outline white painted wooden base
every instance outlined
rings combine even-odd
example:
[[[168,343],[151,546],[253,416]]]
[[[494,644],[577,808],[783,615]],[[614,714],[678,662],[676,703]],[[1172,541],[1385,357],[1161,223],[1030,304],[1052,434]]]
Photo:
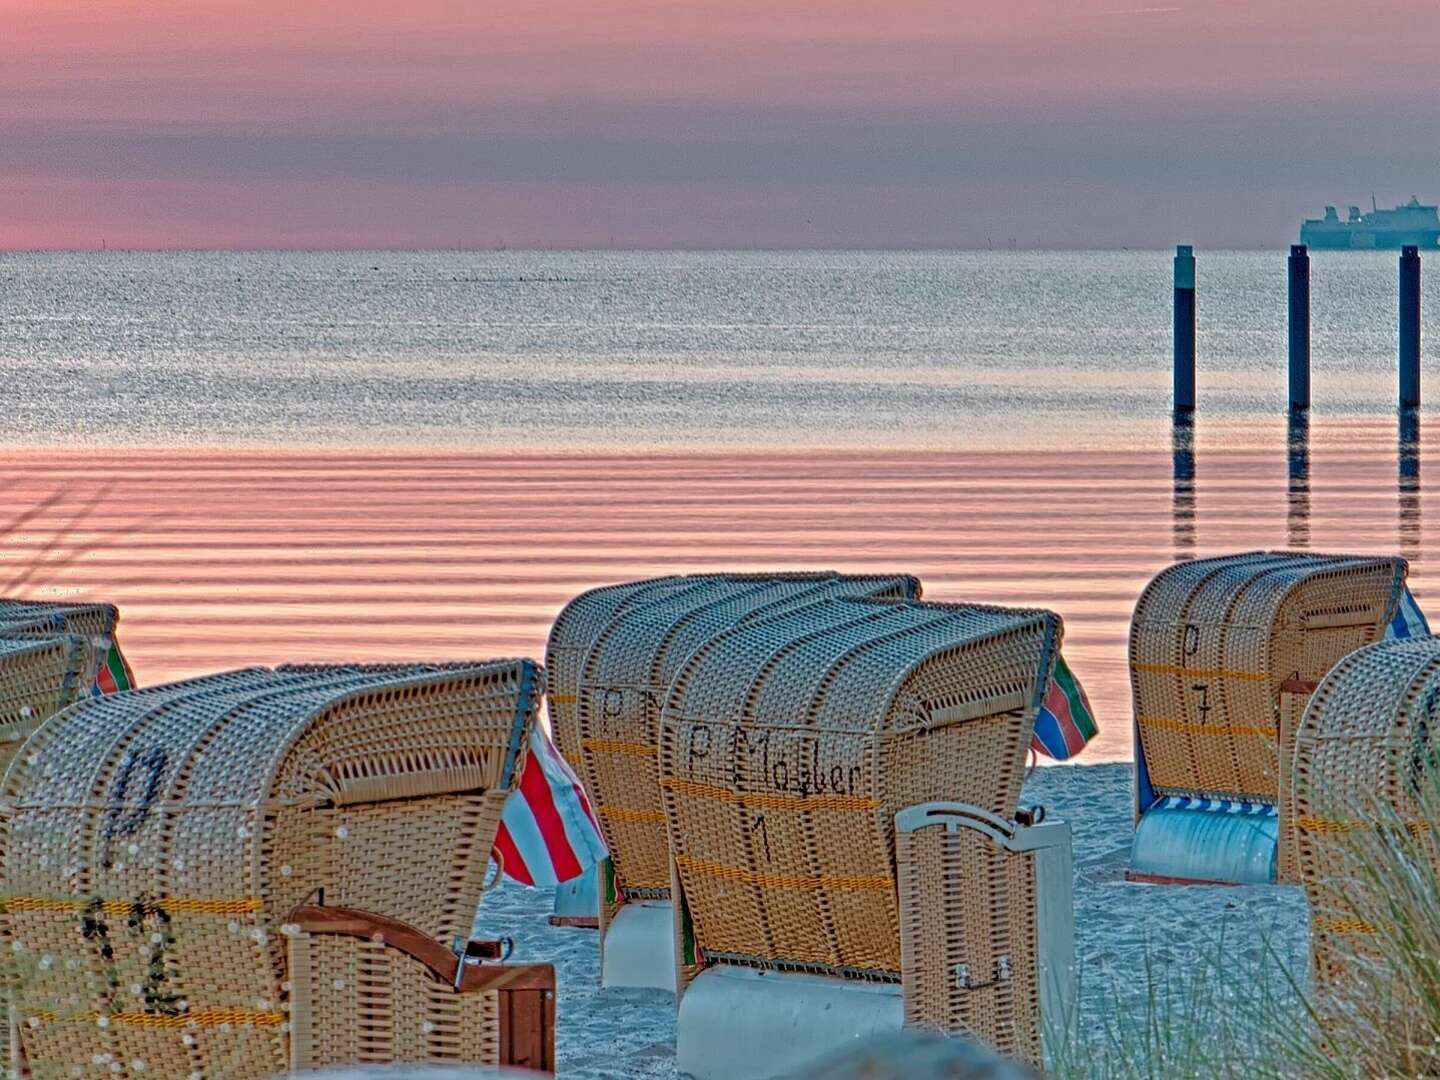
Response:
[[[602,947],[601,985],[605,988],[654,988],[674,993],[676,972],[672,903],[668,901],[636,901],[623,906],[609,924]]]
[[[719,964],[707,968],[689,985],[681,1000],[677,1024],[677,1070],[701,1080],[756,1080],[784,1076],[870,1036],[901,1030],[905,1016],[900,985],[859,982],[816,975],[763,971]]]

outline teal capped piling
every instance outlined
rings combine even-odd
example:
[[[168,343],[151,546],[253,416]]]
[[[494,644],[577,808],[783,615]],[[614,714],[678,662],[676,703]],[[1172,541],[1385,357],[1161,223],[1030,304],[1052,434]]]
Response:
[[[1192,245],[1178,245],[1174,261],[1174,344],[1173,351],[1174,379],[1173,383],[1174,409],[1177,414],[1193,412],[1195,405],[1196,305],[1195,291],[1196,279],[1195,259]]]

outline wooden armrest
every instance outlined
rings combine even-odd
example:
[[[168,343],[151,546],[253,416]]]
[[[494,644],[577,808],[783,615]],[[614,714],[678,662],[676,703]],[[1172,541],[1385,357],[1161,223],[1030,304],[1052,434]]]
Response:
[[[457,966],[461,961],[453,951],[407,923],[356,909],[315,905],[302,905],[292,911],[287,921],[306,933],[343,935],[379,942],[402,952],[426,967],[438,981],[455,987]],[[508,965],[482,964],[465,966],[457,990],[462,993],[493,989],[516,989],[553,990],[554,970],[552,965]],[[500,956],[501,943],[480,941],[472,954]]]
[[[1318,682],[1293,678],[1282,682],[1280,689],[1282,693],[1303,694],[1311,694],[1318,687]]]

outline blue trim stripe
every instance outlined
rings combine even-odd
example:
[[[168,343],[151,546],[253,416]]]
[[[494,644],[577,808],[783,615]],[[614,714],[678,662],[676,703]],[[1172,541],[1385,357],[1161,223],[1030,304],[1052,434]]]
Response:
[[[1160,804],[1166,809],[1185,810],[1237,815],[1273,817],[1277,815],[1277,808],[1271,804],[1236,800],[1179,796],[1164,797]]]
[[[501,789],[509,789],[515,776],[515,766],[521,747],[525,740],[525,723],[529,715],[531,699],[534,692],[535,676],[535,668],[532,662],[523,659],[521,684],[512,732],[502,770],[500,785]]]
[[[1407,586],[1403,592],[1394,617],[1387,630],[1386,637],[1392,639],[1406,639],[1431,636],[1427,620]]]

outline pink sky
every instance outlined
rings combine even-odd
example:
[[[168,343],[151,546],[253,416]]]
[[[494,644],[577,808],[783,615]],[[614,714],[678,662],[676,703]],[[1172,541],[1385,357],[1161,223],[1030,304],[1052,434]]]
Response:
[[[0,247],[181,246],[721,245],[950,244],[1165,245],[1179,238],[1212,245],[1288,242],[1300,217],[1327,203],[1440,195],[1440,9],[1433,1],[1043,0],[785,4],[735,0],[644,2],[517,0],[311,0],[0,0]]]

